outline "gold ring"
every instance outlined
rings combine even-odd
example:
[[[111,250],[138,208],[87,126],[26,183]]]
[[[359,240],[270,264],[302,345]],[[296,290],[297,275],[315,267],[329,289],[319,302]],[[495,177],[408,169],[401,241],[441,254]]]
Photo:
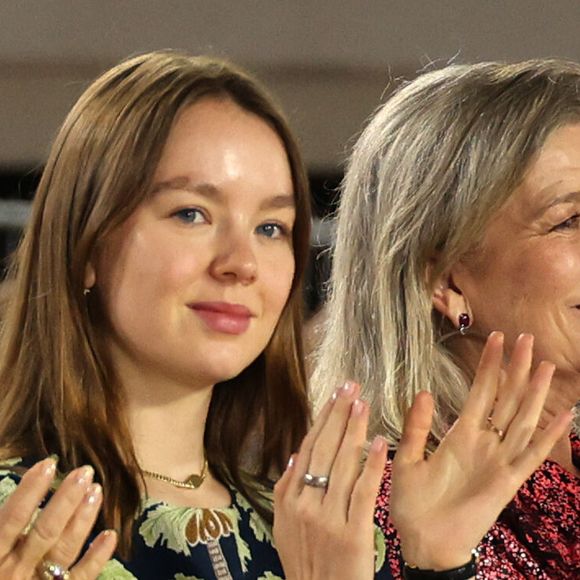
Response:
[[[500,441],[504,440],[505,435],[504,431],[496,426],[493,422],[491,417],[487,418],[488,429],[495,433],[499,436]]]

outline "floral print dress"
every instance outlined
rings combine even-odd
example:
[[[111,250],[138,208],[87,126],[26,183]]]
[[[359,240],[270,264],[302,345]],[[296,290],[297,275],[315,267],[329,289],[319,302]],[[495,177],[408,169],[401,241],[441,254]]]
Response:
[[[116,557],[110,561],[99,576],[99,580],[236,580],[240,579],[257,580],[276,580],[285,578],[273,541],[271,527],[262,520],[242,494],[230,487],[232,501],[230,507],[213,509],[172,506],[166,503],[149,499],[144,500],[141,515],[136,519],[132,556],[129,562]],[[4,502],[15,489],[21,477],[22,467],[30,466],[31,462],[15,459],[8,462],[3,462],[5,469],[0,470],[0,504]],[[385,541],[380,529],[376,527],[375,539],[376,549],[376,580],[388,580],[392,578],[385,556]]]

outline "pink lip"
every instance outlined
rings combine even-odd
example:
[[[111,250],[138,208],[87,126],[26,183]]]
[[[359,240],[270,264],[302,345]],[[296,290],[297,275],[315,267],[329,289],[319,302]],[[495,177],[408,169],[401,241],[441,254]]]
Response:
[[[249,327],[253,313],[246,307],[242,305],[223,302],[197,302],[188,305],[203,321],[210,330],[222,333],[236,335],[243,334]]]

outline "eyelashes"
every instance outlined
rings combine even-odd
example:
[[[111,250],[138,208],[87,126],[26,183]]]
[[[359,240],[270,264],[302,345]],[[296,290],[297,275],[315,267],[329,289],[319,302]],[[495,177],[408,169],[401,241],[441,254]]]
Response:
[[[257,232],[267,237],[274,239],[284,238],[288,237],[289,233],[289,228],[282,224],[273,222],[262,224],[256,228]]]
[[[580,214],[574,214],[565,220],[561,222],[555,226],[551,228],[551,231],[561,231],[570,229],[574,229],[578,228],[580,224],[579,219],[580,221]]]
[[[184,224],[188,225],[207,224],[212,222],[202,209],[194,207],[187,207],[174,212],[170,215]],[[270,239],[280,239],[287,238],[291,235],[292,228],[285,224],[273,221],[261,223],[255,228],[255,232],[260,235]]]
[[[173,213],[171,216],[176,218],[182,222],[186,224],[205,223],[209,223],[201,209],[195,208],[184,208]]]

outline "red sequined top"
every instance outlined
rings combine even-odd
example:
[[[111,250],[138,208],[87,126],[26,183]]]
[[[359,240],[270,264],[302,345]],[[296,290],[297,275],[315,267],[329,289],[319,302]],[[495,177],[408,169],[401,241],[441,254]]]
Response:
[[[479,555],[477,580],[511,579],[560,580],[580,580],[580,479],[551,461],[546,461],[520,489],[510,504],[503,510],[495,524],[482,540],[477,549]],[[400,541],[388,516],[389,512],[391,467],[390,461],[386,467],[374,517],[386,536],[387,554],[395,580],[401,579],[400,562]],[[580,439],[571,437],[574,462],[578,466],[580,459]]]

